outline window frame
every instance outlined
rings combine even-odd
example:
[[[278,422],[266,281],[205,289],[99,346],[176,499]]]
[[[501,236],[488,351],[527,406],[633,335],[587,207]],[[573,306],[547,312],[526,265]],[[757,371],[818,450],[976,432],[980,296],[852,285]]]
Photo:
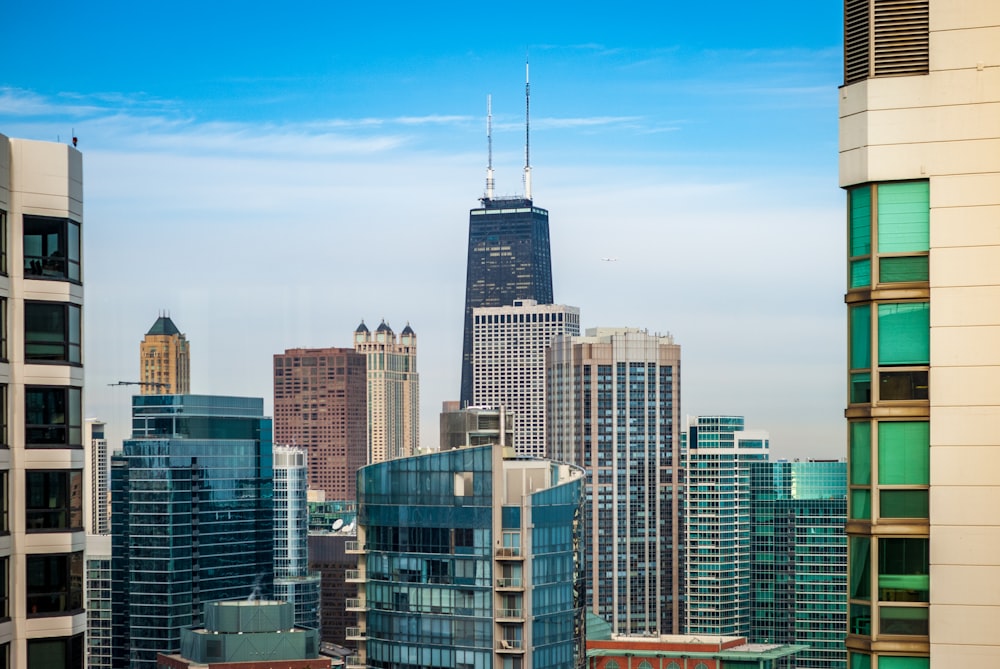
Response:
[[[84,479],[82,469],[27,469],[25,473],[25,532],[30,533],[80,531],[84,529],[83,489]],[[37,492],[40,487],[44,487],[42,501],[48,500],[48,506],[32,506],[32,491]],[[33,481],[29,479],[48,474],[51,479],[61,474],[64,480],[60,486],[48,479]],[[52,523],[46,520],[54,515],[57,519],[60,514],[66,519],[62,522]],[[53,498],[53,493],[58,494],[57,498]],[[34,523],[36,519],[43,522]]]
[[[82,388],[75,386],[63,386],[31,385],[25,387],[25,448],[83,448]],[[57,393],[63,391],[63,422],[29,422],[30,416],[39,410],[32,410],[29,406],[29,399],[34,393],[47,392]],[[48,432],[63,430],[64,438],[60,440],[49,439],[44,441],[32,440],[31,435],[33,430],[38,431],[43,430]],[[44,407],[42,411],[53,413],[53,407]]]
[[[25,278],[35,280],[45,280],[66,281],[78,284],[82,284],[82,224],[68,217],[55,217],[31,214],[22,214],[22,225],[23,270]],[[59,226],[55,232],[40,232],[33,230],[29,236],[28,228],[31,223],[45,224],[51,226]],[[42,238],[40,242],[39,255],[35,254],[29,255],[27,239],[28,236]],[[47,237],[56,234],[58,243],[55,249],[49,250]],[[71,240],[70,230],[75,230],[75,240]],[[61,261],[63,266],[60,272],[57,266]]]
[[[81,305],[69,302],[58,302],[39,300],[26,300],[24,304],[24,361],[30,364],[67,364],[75,366],[82,366],[82,338],[83,330]],[[29,332],[29,312],[38,309],[45,309],[56,314],[61,307],[61,339],[47,339],[46,335],[51,336],[51,332],[40,329]],[[41,355],[29,352],[32,346],[48,349],[59,348],[62,353]],[[41,320],[44,314],[40,312],[33,314],[33,320]]]
[[[84,573],[84,564],[83,551],[62,553],[30,554],[26,556],[25,579],[25,613],[28,618],[48,617],[74,615],[84,611],[83,587]],[[54,564],[43,564],[43,571],[46,581],[36,586],[36,591],[32,593],[33,566],[50,561]],[[54,608],[47,610],[39,610],[38,605],[46,599],[54,599],[58,601],[60,597],[65,598],[62,608]],[[47,579],[51,574],[62,571],[62,583],[50,584]],[[63,560],[61,565],[54,560]]]

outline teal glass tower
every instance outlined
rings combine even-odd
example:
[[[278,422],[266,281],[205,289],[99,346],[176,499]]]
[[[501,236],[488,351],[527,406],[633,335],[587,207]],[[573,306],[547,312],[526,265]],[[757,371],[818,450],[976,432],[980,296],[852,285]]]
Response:
[[[792,462],[784,461],[751,463],[751,641],[759,643],[783,643],[809,646],[795,657],[796,669],[847,669],[847,655],[844,643],[847,627],[847,543],[845,529],[847,505],[847,465],[845,461],[813,460]]]
[[[263,399],[192,395],[145,395],[132,398],[133,438],[124,441],[122,453],[112,459],[112,589],[113,667],[136,669],[156,669],[156,654],[180,651],[182,627],[203,624],[203,603],[222,600],[270,597],[273,579],[273,532],[271,419],[263,417]]]
[[[388,461],[363,468],[358,475],[359,508],[358,543],[347,548],[359,554],[358,569],[348,571],[347,580],[358,583],[358,597],[352,604],[359,613],[359,626],[347,629],[348,643],[356,643],[360,654],[347,660],[348,665],[383,669],[548,668],[577,669],[585,662],[584,589],[582,553],[584,470],[542,459],[517,458],[509,448],[489,444]]]

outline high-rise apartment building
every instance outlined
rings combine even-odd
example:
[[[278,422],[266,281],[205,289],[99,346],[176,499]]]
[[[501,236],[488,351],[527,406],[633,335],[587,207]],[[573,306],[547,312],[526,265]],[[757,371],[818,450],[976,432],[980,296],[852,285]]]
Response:
[[[142,395],[133,397],[131,438],[124,441],[122,452],[112,457],[112,621],[114,666],[135,669],[156,669],[156,654],[179,652],[183,627],[202,624],[204,603],[246,597],[268,598],[272,593],[274,532],[273,527],[271,419],[263,417],[263,399],[192,395]]]
[[[613,634],[675,634],[680,632],[682,583],[679,467],[680,348],[670,336],[652,335],[643,330],[619,328],[588,329],[583,337],[557,336],[547,354],[547,405],[548,457],[585,468],[588,477],[585,510],[585,552],[588,607],[611,624]]]
[[[417,370],[417,336],[408,323],[398,337],[383,320],[373,335],[363,321],[354,332],[354,349],[365,356],[367,371],[367,464],[413,455],[419,444],[419,376]]]
[[[110,535],[110,465],[107,441],[105,437],[105,422],[95,419],[86,419],[85,424],[85,442],[88,455],[88,465],[86,469],[86,491],[84,502],[88,519],[87,534]]]
[[[307,502],[308,478],[307,455],[304,449],[281,446],[275,446],[273,451],[274,545],[274,599],[292,604],[295,625],[312,629],[320,629],[320,575],[309,570],[308,539],[309,516]]]
[[[844,641],[846,635],[847,545],[844,529],[846,518],[846,462],[825,460],[781,461],[774,462],[752,462],[750,466],[751,589],[750,610],[750,640],[759,643],[795,644],[805,646],[795,659],[795,669],[847,669],[847,656]]]
[[[1000,4],[992,0],[847,0],[845,4],[845,71],[840,96],[840,182],[847,192],[848,427],[849,487],[849,622],[847,642],[851,669],[938,669],[971,665],[1000,666],[1000,588],[1000,516],[1000,358],[1000,149]]]
[[[86,536],[84,595],[87,615],[87,626],[85,650],[86,666],[90,669],[110,669],[113,643],[111,632],[111,575],[110,464],[104,422],[96,419],[86,419],[84,425],[84,441],[87,460],[84,475],[83,501]]]
[[[190,347],[185,335],[181,333],[169,316],[164,314],[159,316],[140,343],[140,394],[186,394],[190,392]]]
[[[358,553],[358,568],[347,573],[348,580],[358,584],[358,598],[348,605],[359,612],[358,626],[347,629],[348,642],[358,644],[358,656],[348,659],[348,666],[399,669],[411,667],[462,668],[577,669],[585,664],[585,609],[581,555],[584,472],[579,468],[542,459],[517,458],[500,444],[458,449],[369,465],[359,473],[358,540],[348,550]]]
[[[557,335],[580,335],[579,308],[561,305],[539,304],[534,300],[514,300],[512,305],[497,307],[481,307],[473,310],[473,406],[506,407],[514,416],[514,447],[518,454],[545,457],[545,351]]]
[[[323,490],[328,500],[355,500],[357,470],[367,463],[367,404],[366,357],[350,348],[295,348],[274,356],[274,418],[275,438],[278,443],[305,448],[308,454],[309,486],[311,490]]]
[[[746,430],[742,416],[689,416],[686,422],[682,450],[682,459],[685,478],[684,516],[685,530],[686,614],[684,628],[686,633],[731,636],[748,636],[750,631],[751,551],[751,463],[767,462],[769,445],[767,432],[757,430]]]
[[[82,403],[84,376],[82,352],[83,273],[81,234],[83,218],[82,154],[63,144],[14,139],[0,135],[0,352],[0,492],[4,501],[0,518],[0,664],[17,669],[80,669],[84,663],[84,634],[86,627],[83,596],[85,521],[83,510],[85,460]]]

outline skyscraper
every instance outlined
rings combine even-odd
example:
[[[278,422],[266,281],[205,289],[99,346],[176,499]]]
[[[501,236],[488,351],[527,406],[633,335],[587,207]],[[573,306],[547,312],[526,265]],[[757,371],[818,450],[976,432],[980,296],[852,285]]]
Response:
[[[844,525],[846,518],[846,461],[790,461],[750,462],[751,589],[750,608],[750,640],[759,643],[783,643],[807,646],[795,658],[796,669],[847,669],[847,654],[843,644],[846,633],[847,545]]]
[[[581,548],[584,473],[580,468],[541,459],[506,457],[501,445],[485,445],[388,461],[364,468],[359,475],[358,558],[358,569],[349,571],[347,579],[358,584],[359,626],[348,629],[347,639],[358,644],[360,656],[348,659],[348,665],[396,669],[412,667],[463,668],[578,669],[585,661],[584,599]]]
[[[168,315],[160,315],[149,330],[140,344],[140,394],[186,394],[190,392],[190,350],[186,335],[182,334]]]
[[[481,307],[474,310],[473,339],[473,405],[480,406],[504,407],[512,412],[514,417],[514,446],[518,454],[545,457],[545,351],[556,335],[579,335],[579,308],[560,305],[539,305],[535,300],[514,300],[513,305],[500,307]]]
[[[847,191],[848,428],[849,488],[849,624],[847,642],[852,669],[905,669],[1000,665],[1000,597],[996,588],[1000,572],[1000,390],[1000,152],[997,147],[1000,94],[1000,4],[992,0],[847,0],[845,7],[845,84],[840,90],[840,183]]]
[[[679,450],[680,348],[670,336],[649,335],[645,330],[617,328],[588,329],[585,337],[557,336],[546,356],[548,457],[585,468],[588,477],[585,509],[586,547],[585,551],[588,607],[611,624],[614,634],[679,634],[682,618],[681,599],[683,575],[678,548],[681,544]]]
[[[367,392],[366,357],[350,348],[326,348],[310,349],[296,348],[274,356],[274,389],[275,437],[278,443],[305,448],[308,454],[309,489],[324,491],[327,500],[355,500],[356,470],[365,465],[367,457],[366,420]]]
[[[307,455],[304,449],[281,446],[275,446],[273,455],[274,491],[274,599],[292,604],[295,625],[312,629],[320,629],[320,575],[309,570],[308,541],[308,528],[309,522],[307,502],[308,477],[307,464]]]
[[[254,398],[184,395],[149,395],[133,397],[131,438],[124,441],[122,453],[112,458],[112,621],[114,666],[135,669],[156,669],[156,654],[179,652],[182,627],[202,624],[203,604],[210,601],[271,595],[273,576],[273,525],[271,420],[263,416],[263,400]]]
[[[531,190],[530,148],[526,106],[526,137],[524,179],[525,197],[495,197],[494,191],[492,156],[491,115],[488,111],[489,158],[485,194],[481,199],[482,207],[470,210],[467,265],[467,274],[460,401],[464,407],[473,401],[473,377],[472,362],[473,340],[473,310],[478,307],[499,307],[513,304],[515,300],[533,299],[539,304],[552,304],[553,296],[548,217],[548,211],[534,205]],[[529,88],[526,80],[526,103],[530,101]]]
[[[686,616],[684,628],[686,633],[738,636],[748,636],[750,631],[751,549],[750,509],[751,495],[751,463],[768,461],[769,442],[767,433],[759,430],[746,430],[742,416],[688,416],[684,437],[682,462],[685,478],[684,516],[685,528]]]
[[[0,412],[0,495],[5,502],[0,514],[0,664],[18,669],[41,667],[79,669],[83,666],[86,619],[83,603],[85,524],[83,508],[85,462],[82,403],[84,375],[82,347],[83,284],[81,234],[83,218],[82,154],[63,144],[13,139],[0,135]]]
[[[354,332],[354,349],[365,356],[367,371],[367,464],[413,455],[419,444],[419,376],[417,370],[417,337],[408,322],[398,338],[383,320],[373,335],[363,321]]]

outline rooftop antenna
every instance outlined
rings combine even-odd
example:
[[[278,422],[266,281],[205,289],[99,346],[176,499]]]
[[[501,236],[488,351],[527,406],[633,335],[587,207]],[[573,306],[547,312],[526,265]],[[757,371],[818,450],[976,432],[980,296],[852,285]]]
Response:
[[[488,163],[486,181],[486,199],[491,201],[494,197],[494,173],[492,163],[492,125],[491,102],[491,95],[487,95],[487,129],[488,151]]]
[[[532,199],[531,188],[530,148],[530,95],[529,64],[526,56],[526,83],[525,87],[526,103],[526,133],[525,156],[524,180],[525,192],[525,199],[530,201]]]

